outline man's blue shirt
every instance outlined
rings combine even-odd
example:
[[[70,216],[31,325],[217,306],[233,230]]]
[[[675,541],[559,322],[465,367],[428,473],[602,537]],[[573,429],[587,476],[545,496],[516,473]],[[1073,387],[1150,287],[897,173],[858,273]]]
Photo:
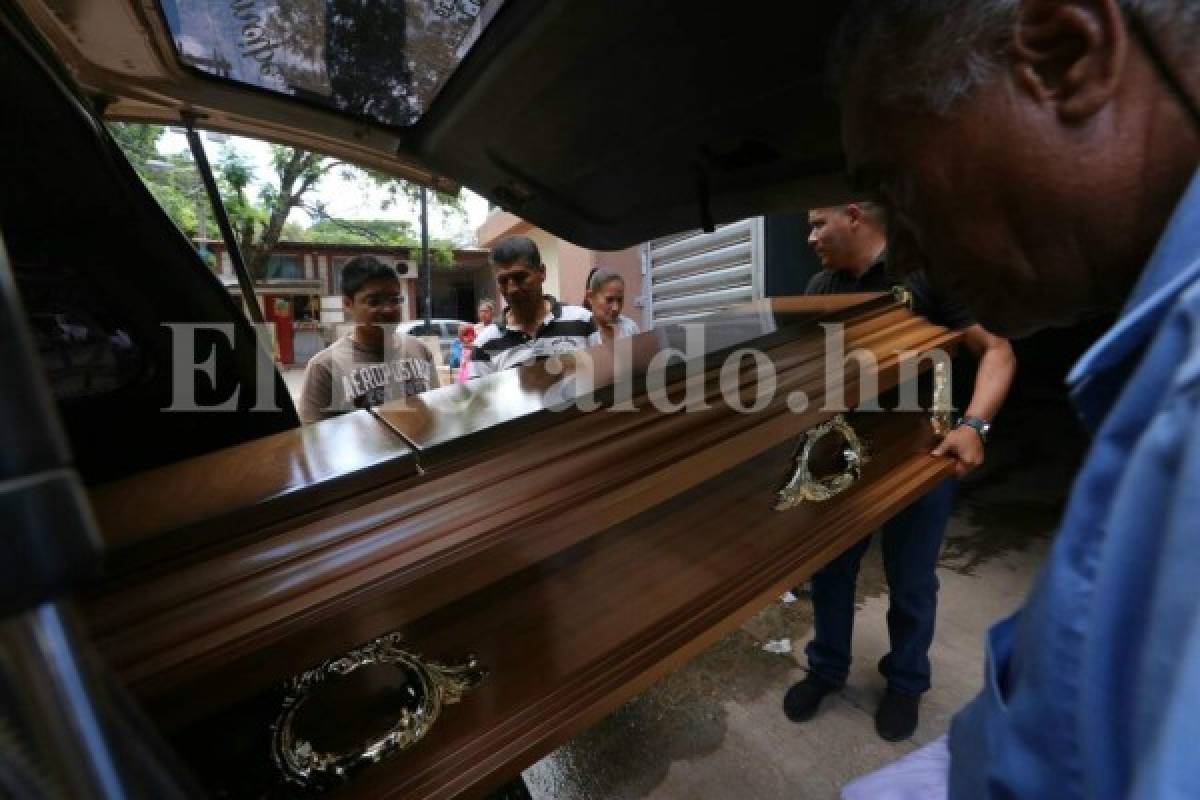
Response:
[[[1094,434],[1094,442],[1074,486],[1065,517],[1046,564],[1023,609],[989,631],[984,691],[954,719],[950,734],[950,797],[962,800],[984,798],[1200,798],[1200,175],[1197,171],[1116,325],[1077,363],[1068,380],[1081,417]]]

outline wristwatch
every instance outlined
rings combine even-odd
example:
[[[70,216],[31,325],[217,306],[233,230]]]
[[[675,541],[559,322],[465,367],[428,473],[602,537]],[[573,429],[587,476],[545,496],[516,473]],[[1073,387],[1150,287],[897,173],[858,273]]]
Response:
[[[956,427],[965,426],[972,428],[977,432],[982,442],[986,443],[991,429],[991,424],[986,420],[979,417],[971,416],[964,416],[959,421]]]

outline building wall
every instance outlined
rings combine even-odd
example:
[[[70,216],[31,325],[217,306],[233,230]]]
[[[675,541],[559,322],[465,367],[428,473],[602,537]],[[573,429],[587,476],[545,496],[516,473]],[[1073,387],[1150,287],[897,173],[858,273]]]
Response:
[[[342,264],[351,257],[364,254],[376,255],[386,261],[403,260],[417,262],[419,275],[420,250],[401,246],[341,245],[285,241],[279,243],[273,252],[277,255],[295,256],[305,280],[319,282],[310,293],[327,297],[339,297],[338,273]],[[468,248],[454,250],[454,263],[448,267],[434,267],[433,279],[435,299],[446,292],[452,284],[469,284],[476,297],[475,306],[482,297],[495,297],[496,289],[487,261],[487,252]],[[403,320],[418,319],[423,313],[423,285],[418,276],[402,277],[404,299]],[[216,256],[215,270],[226,284],[231,286],[235,279],[231,261],[222,241],[208,241],[203,244]],[[256,292],[261,297],[268,293],[280,293],[279,282],[272,280],[258,282]]]
[[[594,252],[560,240],[558,249],[559,277],[558,291],[553,293],[562,301],[574,304],[581,304],[584,298],[586,279],[596,261]]]
[[[626,286],[624,315],[632,319],[642,326],[643,320],[642,308],[644,304],[643,297],[642,250],[640,246],[617,251],[593,251],[593,265],[616,272],[624,278]]]
[[[481,247],[490,247],[500,240],[504,236],[519,234],[527,234],[533,228],[531,224],[513,214],[502,210],[492,210],[476,232],[478,242]]]
[[[561,286],[560,274],[562,267],[560,263],[560,240],[546,232],[536,228],[525,232],[537,245],[541,254],[543,263],[546,267],[546,276],[543,291],[561,299],[563,296]]]

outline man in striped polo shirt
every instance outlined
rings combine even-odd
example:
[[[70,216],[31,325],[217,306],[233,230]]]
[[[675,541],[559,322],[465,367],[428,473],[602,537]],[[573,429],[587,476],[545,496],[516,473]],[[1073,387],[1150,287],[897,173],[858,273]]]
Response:
[[[500,293],[507,305],[498,319],[478,332],[469,365],[469,376],[474,378],[553,355],[587,347],[588,337],[596,331],[591,312],[579,306],[563,304],[543,291],[546,270],[535,242],[526,236],[512,236],[501,241],[491,252],[490,256]]]

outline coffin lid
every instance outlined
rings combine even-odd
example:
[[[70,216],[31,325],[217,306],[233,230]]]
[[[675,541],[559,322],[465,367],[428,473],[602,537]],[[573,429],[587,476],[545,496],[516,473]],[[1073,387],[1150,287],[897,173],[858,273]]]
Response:
[[[86,94],[100,102],[109,118],[173,123],[192,116],[201,127],[301,146],[447,191],[462,185],[566,240],[595,249],[617,249],[663,235],[776,210],[800,209],[845,199],[838,120],[822,71],[827,38],[840,12],[837,4],[794,3],[747,5],[601,0],[414,0],[365,5],[373,14],[359,29],[387,31],[363,42],[345,37],[345,10],[337,0],[290,2],[271,0],[101,0],[75,1],[17,0]],[[231,25],[235,11],[248,19],[267,18],[280,10],[313,22],[293,24],[295,48],[318,46],[303,92],[287,94],[215,76],[265,53],[221,31],[204,38],[180,19],[190,10]],[[353,96],[363,78],[384,85],[383,95]],[[447,24],[445,40],[421,39],[431,20]],[[405,61],[416,79],[397,89],[393,80]],[[409,105],[398,110],[394,106],[398,92]],[[251,25],[251,45],[263,34]]]
[[[623,341],[620,356],[607,344],[563,356],[556,365],[541,361],[474,380],[253,440],[94,487],[91,496],[109,548],[119,552],[113,566],[157,562],[164,554],[196,549],[354,497],[359,497],[420,475],[428,479],[484,457],[493,460],[492,472],[507,476],[502,460],[516,452],[537,450],[557,426],[583,412],[580,397],[605,409],[628,397],[640,407],[646,406],[646,376],[662,352],[673,352],[662,373],[669,384],[723,368],[734,351],[761,351],[819,333],[818,325],[878,314],[897,307],[891,296],[882,294],[841,295],[781,298],[744,304],[685,325],[667,324]],[[805,346],[813,360],[823,360],[820,340]],[[921,320],[919,327],[932,339],[944,331]],[[627,376],[627,387],[615,388],[614,375]],[[673,390],[663,402],[679,403],[682,396]],[[748,357],[734,363],[746,367]],[[586,372],[577,362],[588,361]]]

